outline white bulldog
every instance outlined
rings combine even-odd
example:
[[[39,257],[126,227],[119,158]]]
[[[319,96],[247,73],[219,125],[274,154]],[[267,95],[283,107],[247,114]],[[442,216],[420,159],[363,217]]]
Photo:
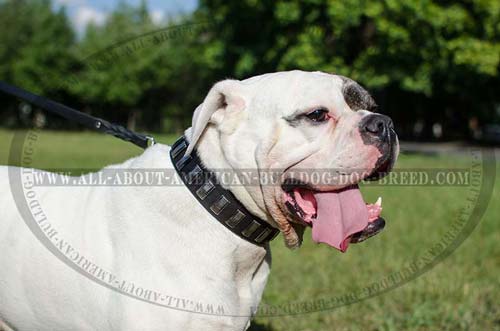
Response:
[[[0,197],[0,329],[35,330],[246,330],[261,298],[270,269],[269,245],[256,245],[239,237],[215,220],[185,186],[90,186],[36,187],[23,183],[23,190],[33,190],[38,203],[28,202],[31,216],[59,254],[40,241],[19,209],[19,199],[27,199],[10,190],[13,178],[21,179],[24,169],[0,166],[0,187],[4,190]],[[355,82],[344,77],[318,72],[291,71],[262,75],[241,81],[227,80],[216,83],[194,114],[192,127],[185,134],[190,143],[187,153],[197,153],[207,169],[237,169],[280,170],[279,185],[226,186],[253,215],[280,229],[288,248],[299,247],[305,227],[312,227],[313,239],[344,251],[349,244],[376,232],[381,206],[365,204],[356,185],[362,179],[376,179],[391,170],[398,153],[398,141],[389,117],[372,113],[376,106],[369,94]],[[157,144],[137,157],[106,169],[173,169],[168,146]],[[328,183],[296,175],[311,170],[336,174]]]

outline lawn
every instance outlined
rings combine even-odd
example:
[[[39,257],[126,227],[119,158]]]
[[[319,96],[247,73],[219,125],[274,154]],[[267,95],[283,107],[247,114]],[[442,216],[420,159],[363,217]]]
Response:
[[[305,242],[299,250],[291,251],[285,248],[279,236],[273,243],[273,268],[263,299],[265,305],[278,306],[321,299],[329,302],[334,298],[345,298],[401,270],[439,243],[447,243],[445,234],[449,231],[463,209],[470,205],[468,201],[473,191],[471,187],[401,186],[387,185],[383,186],[365,185],[361,188],[366,201],[373,202],[379,196],[383,196],[383,215],[387,221],[386,229],[376,237],[358,245],[354,245],[344,254],[311,242],[309,230],[305,235]],[[270,317],[258,316],[250,330],[288,331],[306,330],[500,330],[500,234],[499,230],[500,196],[497,177],[490,204],[479,224],[463,243],[452,254],[426,273],[402,286],[381,295],[332,310],[289,316]],[[93,133],[41,132],[34,158],[34,166],[42,168],[97,168],[124,160],[142,152],[139,148],[111,137]],[[469,168],[473,162],[466,156],[430,156],[401,154],[397,168]],[[0,131],[0,164],[7,164],[13,131]],[[170,144],[174,137],[159,135],[156,140]]]

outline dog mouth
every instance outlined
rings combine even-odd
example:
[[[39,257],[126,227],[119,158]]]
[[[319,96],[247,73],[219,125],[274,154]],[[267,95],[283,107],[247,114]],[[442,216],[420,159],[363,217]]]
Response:
[[[343,188],[324,191],[317,190],[305,183],[295,181],[285,180],[282,186],[282,198],[286,208],[293,218],[303,224],[312,228],[312,240],[318,243],[325,243],[345,253],[350,243],[359,243],[381,232],[385,226],[385,220],[380,216],[382,211],[382,200],[380,196],[375,203],[368,204],[364,200],[360,191],[358,184],[353,184]],[[389,157],[377,167],[365,180],[377,180],[388,174],[394,164]]]

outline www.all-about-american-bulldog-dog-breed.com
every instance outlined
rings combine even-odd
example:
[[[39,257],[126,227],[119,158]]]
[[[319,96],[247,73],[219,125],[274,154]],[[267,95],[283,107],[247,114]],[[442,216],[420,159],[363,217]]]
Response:
[[[389,117],[374,112],[376,105],[371,96],[357,83],[345,77],[319,72],[290,71],[267,74],[243,80],[226,80],[216,83],[194,113],[192,126],[173,147],[156,144],[137,157],[103,169],[167,169],[179,178],[181,185],[93,186],[43,186],[35,187],[40,210],[63,243],[59,247],[75,265],[85,256],[86,265],[80,263],[79,268],[89,273],[89,265],[107,275],[167,295],[163,306],[115,291],[85,276],[54,255],[30,230],[18,209],[15,195],[10,191],[9,173],[20,168],[0,167],[0,329],[61,331],[74,330],[245,330],[262,296],[270,270],[269,241],[279,232],[288,248],[299,248],[305,228],[311,227],[313,241],[345,251],[350,243],[358,242],[378,232],[383,225],[380,202],[366,205],[357,186],[360,180],[379,178],[392,169],[399,151],[398,140]],[[271,185],[230,185],[218,180],[218,169],[255,169],[259,172],[273,171],[279,180]],[[294,177],[304,169],[308,172],[329,170],[336,175],[328,183],[309,180],[309,176]],[[189,305],[198,303],[224,307],[222,314],[189,311]],[[187,180],[190,175],[200,175],[208,179],[193,183]]]

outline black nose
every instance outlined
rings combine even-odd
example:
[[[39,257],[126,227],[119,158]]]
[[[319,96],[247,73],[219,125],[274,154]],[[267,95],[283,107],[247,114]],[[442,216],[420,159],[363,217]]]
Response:
[[[359,129],[363,137],[376,138],[386,142],[389,138],[390,130],[394,128],[392,120],[387,116],[379,114],[373,114],[369,115],[361,121]]]

